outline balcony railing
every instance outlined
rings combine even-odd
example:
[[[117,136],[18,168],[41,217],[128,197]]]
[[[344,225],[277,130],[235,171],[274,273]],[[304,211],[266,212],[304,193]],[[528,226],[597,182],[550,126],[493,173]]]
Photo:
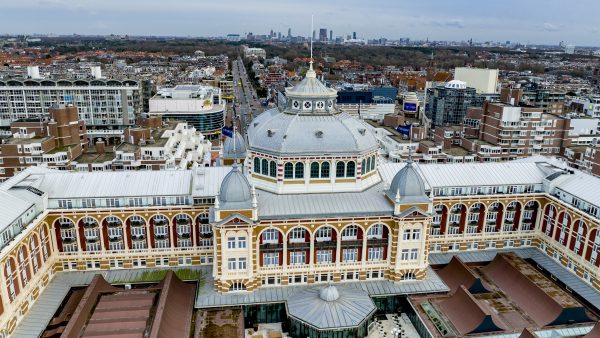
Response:
[[[468,225],[466,233],[467,232],[469,234],[473,234],[477,233],[477,226],[469,226]]]
[[[358,247],[362,246],[362,240],[343,240],[341,243],[342,247]]]
[[[496,230],[495,226],[486,226],[484,230],[487,233],[491,233],[496,232]]]
[[[337,246],[337,241],[334,241],[330,240],[328,241],[318,241],[314,243],[314,247],[317,248],[336,248]]]
[[[259,249],[260,247],[260,251],[279,251],[283,250],[283,244],[273,243],[262,243],[264,244],[260,244]]]
[[[310,248],[310,243],[306,242],[292,242],[287,244],[288,249],[306,249]]]
[[[460,233],[460,228],[455,226],[454,226],[448,228],[447,233],[449,235],[456,235]]]
[[[430,228],[430,235],[435,236],[440,235],[441,233],[441,229],[438,227],[434,227]]]
[[[377,239],[368,239],[367,241],[367,245],[370,246],[384,246],[388,244],[388,239],[386,238],[379,238]]]

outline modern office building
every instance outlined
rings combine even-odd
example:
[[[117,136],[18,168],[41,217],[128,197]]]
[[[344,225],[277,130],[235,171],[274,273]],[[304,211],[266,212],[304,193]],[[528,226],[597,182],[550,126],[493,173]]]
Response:
[[[56,105],[73,105],[78,108],[80,119],[84,121],[92,134],[94,129],[112,129],[121,130],[135,123],[136,115],[141,112],[142,104],[141,86],[137,80],[126,80],[96,79],[88,80],[80,79],[76,80],[32,78],[30,79],[0,79],[0,127],[8,128],[11,122],[21,119],[34,118],[47,118],[49,114],[48,109]]]
[[[322,42],[327,42],[327,29],[325,28],[321,28],[319,31],[319,41]]]
[[[195,128],[209,139],[217,138],[224,124],[225,105],[226,103],[221,96],[221,89],[209,86],[197,85],[178,85],[172,88],[163,88],[153,97],[149,101],[150,108],[149,115],[160,115],[164,119],[172,119],[186,122]]]
[[[468,108],[482,106],[484,101],[484,97],[477,94],[476,90],[470,87],[463,81],[454,80],[442,85],[427,89],[425,115],[430,121],[432,127],[440,126],[444,126],[448,124],[461,124]]]
[[[363,122],[337,109],[336,92],[319,82],[311,66],[304,80],[286,91],[290,106],[267,110],[252,121],[248,128],[247,162],[229,167],[199,167],[192,170],[78,173],[31,167],[0,185],[0,265],[0,330],[15,336],[36,336],[43,332],[72,286],[93,283],[92,275],[101,271],[107,280],[122,284],[144,272],[185,267],[203,273],[194,304],[195,308],[242,308],[249,324],[261,322],[284,322],[291,337],[365,337],[378,325],[374,319],[376,311],[396,312],[407,295],[446,293],[451,289],[429,265],[443,261],[445,254],[494,255],[498,249],[513,250],[550,262],[555,278],[564,278],[567,284],[581,283],[571,290],[595,304],[600,286],[598,250],[600,221],[600,178],[565,168],[563,163],[541,157],[506,163],[427,164],[379,162],[377,140]],[[453,317],[451,321],[459,334],[472,332]],[[460,290],[458,304],[472,304],[471,297]],[[100,311],[80,305],[93,319]],[[493,334],[514,332],[505,327]]]

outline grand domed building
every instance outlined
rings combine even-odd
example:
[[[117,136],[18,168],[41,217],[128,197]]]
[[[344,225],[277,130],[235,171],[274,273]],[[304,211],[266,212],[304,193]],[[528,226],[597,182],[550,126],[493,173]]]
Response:
[[[201,275],[193,306],[198,309],[242,307],[247,326],[256,323],[285,322],[292,337],[365,337],[373,330],[375,313],[395,313],[409,295],[447,293],[450,289],[430,265],[447,264],[453,255],[484,260],[494,256],[498,249],[518,251],[548,269],[574,292],[583,294],[600,309],[600,197],[600,179],[566,167],[552,158],[537,157],[505,163],[422,164],[412,163],[387,163],[379,159],[377,141],[362,121],[336,108],[336,92],[320,82],[311,66],[303,81],[286,90],[287,104],[260,113],[248,126],[247,135],[236,133],[222,145],[222,166],[195,167],[190,170],[118,172],[67,172],[32,166],[0,185],[0,332],[17,337],[41,336],[72,286],[79,287],[89,282],[100,270],[107,281],[138,282],[137,278],[163,269],[188,270]]]

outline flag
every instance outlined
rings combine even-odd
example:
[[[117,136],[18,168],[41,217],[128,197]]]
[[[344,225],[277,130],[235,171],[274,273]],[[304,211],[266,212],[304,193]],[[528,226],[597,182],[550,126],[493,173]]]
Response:
[[[232,138],[233,136],[233,128],[229,127],[223,127],[222,130],[222,134],[226,136],[227,137]]]
[[[398,126],[396,129],[399,133],[410,137],[411,129],[411,125],[405,125],[403,126]]]

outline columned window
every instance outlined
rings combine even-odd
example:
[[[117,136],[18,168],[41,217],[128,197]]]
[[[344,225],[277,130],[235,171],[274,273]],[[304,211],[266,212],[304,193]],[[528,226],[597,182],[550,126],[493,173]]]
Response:
[[[321,164],[321,178],[329,178],[330,174],[330,163],[328,162],[324,162],[322,163]]]
[[[300,179],[304,178],[304,164],[301,162],[297,162],[295,166],[295,179]]]
[[[285,163],[284,168],[284,178],[287,179],[293,179],[294,177],[294,167],[293,163],[287,162],[289,163]]]
[[[310,177],[313,178],[319,178],[320,172],[320,167],[318,162],[312,162],[310,168]]]
[[[269,167],[269,161],[265,159],[263,159],[261,165],[261,174],[266,176],[268,175]]]
[[[276,163],[275,161],[270,161],[269,166],[269,176],[272,177],[276,177],[277,168]]]

